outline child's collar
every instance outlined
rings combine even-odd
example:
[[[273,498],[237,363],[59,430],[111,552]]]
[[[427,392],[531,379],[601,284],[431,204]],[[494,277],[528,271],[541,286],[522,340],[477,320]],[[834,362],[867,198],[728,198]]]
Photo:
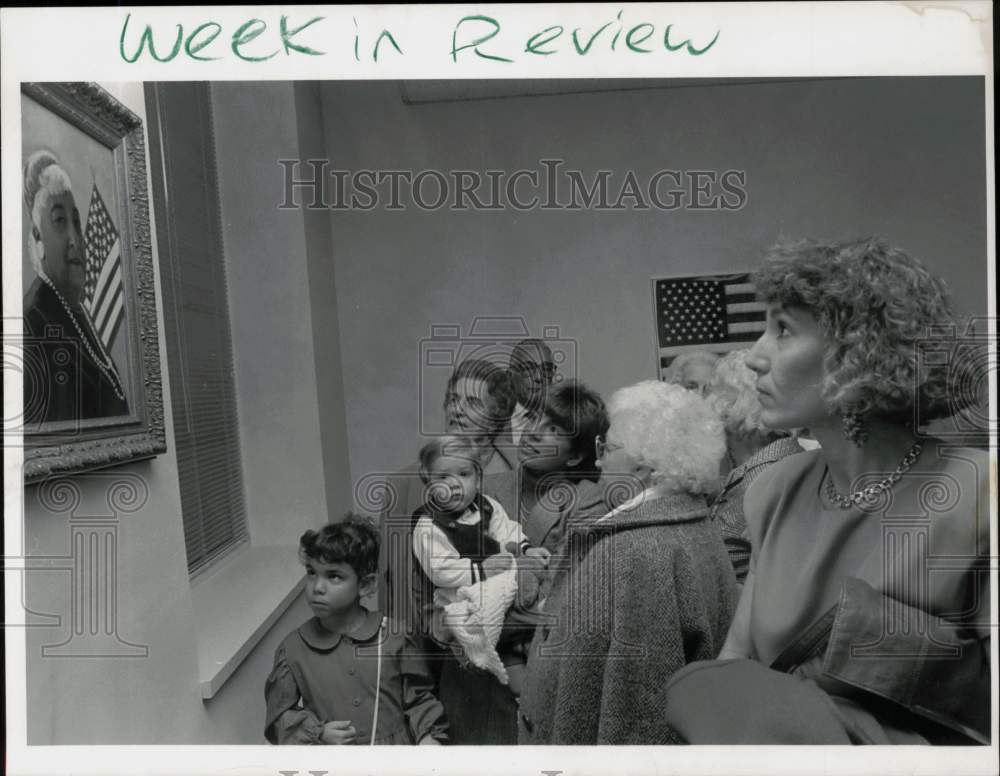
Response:
[[[339,645],[342,635],[333,633],[322,626],[318,618],[313,617],[301,626],[298,630],[299,635],[308,646],[319,651],[331,651]],[[344,634],[354,642],[362,642],[369,641],[377,635],[382,621],[382,614],[377,611],[368,611],[364,621],[360,627],[351,634]]]
[[[432,509],[429,503],[425,506],[425,512],[433,521],[449,525],[453,524],[466,515],[481,512],[486,520],[492,516],[492,508],[484,494],[479,493],[467,507],[457,514],[453,514],[445,515]]]

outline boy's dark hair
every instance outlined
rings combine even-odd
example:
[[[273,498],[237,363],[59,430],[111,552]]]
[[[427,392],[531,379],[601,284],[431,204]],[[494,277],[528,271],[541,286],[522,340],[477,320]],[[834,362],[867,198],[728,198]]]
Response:
[[[596,465],[595,436],[605,436],[609,427],[609,419],[605,404],[600,395],[580,381],[569,379],[547,389],[542,411],[552,421],[566,431],[570,438],[572,454],[583,457],[581,462],[569,473],[577,478],[595,478],[598,473]]]
[[[310,558],[323,563],[348,563],[360,579],[377,572],[378,565],[380,536],[371,519],[349,512],[342,521],[327,524],[318,530],[308,530],[300,537],[299,556],[303,563]]]

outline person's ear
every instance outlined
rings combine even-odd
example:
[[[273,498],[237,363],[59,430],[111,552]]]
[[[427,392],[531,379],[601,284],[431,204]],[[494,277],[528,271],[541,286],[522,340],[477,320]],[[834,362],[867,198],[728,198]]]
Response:
[[[39,228],[35,225],[32,225],[31,232],[33,247],[36,257],[40,262],[44,257],[44,243],[41,236]]]
[[[359,583],[359,592],[361,597],[366,597],[376,592],[377,586],[377,573],[371,573],[363,576]]]
[[[582,463],[584,459],[584,455],[575,455],[566,460],[566,465],[570,467],[574,468],[578,466]]]

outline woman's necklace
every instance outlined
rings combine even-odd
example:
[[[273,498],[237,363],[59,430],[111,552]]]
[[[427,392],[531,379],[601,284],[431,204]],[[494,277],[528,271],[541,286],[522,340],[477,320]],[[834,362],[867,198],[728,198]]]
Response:
[[[99,357],[94,351],[90,344],[90,339],[82,330],[76,316],[65,299],[48,278],[43,276],[43,279],[59,300],[71,321],[86,351],[90,355],[91,359],[108,380],[118,398],[124,401],[125,395],[115,368],[113,360],[108,356]]]
[[[890,491],[893,487],[910,468],[922,452],[922,446],[921,442],[915,442],[894,471],[889,476],[878,482],[845,496],[840,494],[836,489],[828,468],[826,474],[826,494],[829,500],[841,509],[850,509],[856,505],[865,504],[873,504],[881,493]]]

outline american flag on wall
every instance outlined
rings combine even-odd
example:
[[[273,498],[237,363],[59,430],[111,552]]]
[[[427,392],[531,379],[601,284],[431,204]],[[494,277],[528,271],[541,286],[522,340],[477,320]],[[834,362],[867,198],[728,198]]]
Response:
[[[109,351],[119,324],[123,316],[124,294],[122,278],[121,249],[119,235],[95,183],[93,187],[84,236],[86,247],[86,263],[84,293],[84,303],[105,348]]]
[[[748,273],[738,274],[666,278],[654,279],[652,283],[655,308],[660,380],[665,379],[665,372],[675,357],[687,352],[705,350],[720,354],[733,350],[750,346],[765,329],[765,305],[757,299]]]

